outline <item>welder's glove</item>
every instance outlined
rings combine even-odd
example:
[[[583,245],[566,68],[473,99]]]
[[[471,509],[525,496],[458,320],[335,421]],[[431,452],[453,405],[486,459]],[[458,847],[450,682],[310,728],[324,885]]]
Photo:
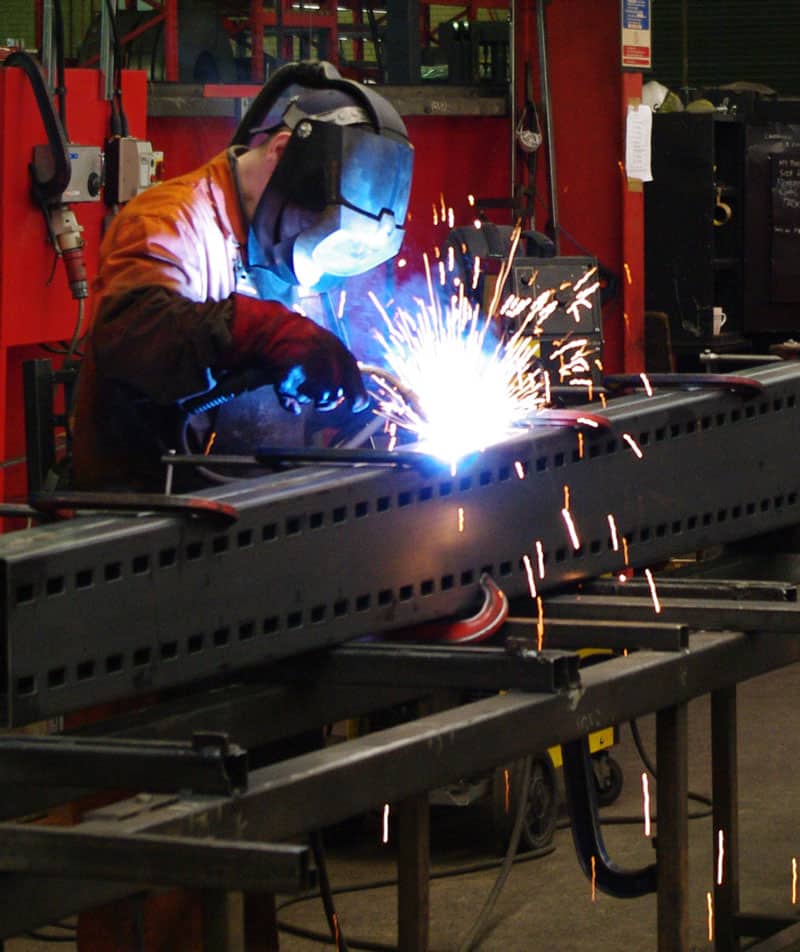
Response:
[[[347,403],[355,414],[367,408],[368,400],[356,359],[337,337],[307,318],[274,301],[263,301],[240,295],[233,295],[234,306],[230,329],[232,339],[229,351],[223,355],[224,363],[231,368],[255,363],[264,369],[267,378],[274,386],[282,408],[299,415],[302,404],[313,404],[319,411],[333,410],[343,402]]]

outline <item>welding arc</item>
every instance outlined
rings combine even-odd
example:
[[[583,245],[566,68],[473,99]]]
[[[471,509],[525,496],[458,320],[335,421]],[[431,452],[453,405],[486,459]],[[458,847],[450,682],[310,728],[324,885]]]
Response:
[[[498,631],[508,616],[509,609],[508,598],[487,572],[481,574],[480,583],[484,596],[484,602],[480,610],[474,615],[464,619],[449,619],[430,622],[392,633],[392,639],[405,638],[416,641],[430,641],[452,644],[466,644],[484,641]]]

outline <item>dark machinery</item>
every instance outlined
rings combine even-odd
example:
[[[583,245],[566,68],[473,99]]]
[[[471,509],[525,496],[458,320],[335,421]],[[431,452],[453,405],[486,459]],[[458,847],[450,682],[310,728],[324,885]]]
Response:
[[[224,506],[225,524],[207,521],[207,513],[92,515],[7,534],[0,541],[5,600],[3,611],[5,721],[11,727],[105,701],[171,689],[199,687],[193,698],[113,728],[117,750],[84,741],[79,769],[66,762],[47,795],[32,799],[26,786],[37,782],[36,746],[0,753],[16,771],[3,799],[6,818],[64,794],[98,786],[116,761],[144,779],[154,760],[146,741],[180,731],[196,738],[188,751],[173,752],[192,770],[194,793],[169,795],[140,809],[103,811],[73,831],[75,838],[4,823],[6,867],[85,877],[96,882],[77,898],[62,879],[33,905],[23,900],[35,879],[20,875],[10,882],[2,935],[130,891],[130,849],[149,859],[137,881],[200,883],[202,863],[189,860],[212,826],[222,854],[241,857],[226,868],[226,888],[252,888],[259,875],[281,888],[298,888],[307,881],[307,855],[251,843],[313,829],[384,802],[401,800],[558,743],[563,744],[582,863],[591,853],[599,887],[623,896],[670,887],[682,875],[671,842],[681,834],[682,785],[659,784],[659,869],[619,871],[604,853],[580,740],[596,728],[658,710],[665,777],[686,750],[679,707],[701,693],[729,691],[738,681],[800,658],[800,614],[793,598],[775,587],[726,588],[701,600],[692,585],[634,581],[627,597],[595,578],[798,524],[800,465],[791,452],[800,414],[800,370],[791,362],[750,371],[746,377],[662,378],[654,396],[643,395],[639,378],[610,378],[607,389],[618,393],[602,415],[575,412],[569,428],[548,426],[547,415],[450,471],[412,446],[394,465],[309,465],[207,491],[202,498]],[[238,745],[262,744],[303,727],[322,710],[326,720],[420,696],[433,684],[486,690],[488,697],[342,745],[239,776],[226,773],[235,761],[218,731],[230,731]],[[370,642],[334,647],[367,635],[382,636],[473,610],[486,573],[506,592],[516,617],[507,643],[456,649]],[[574,649],[594,644],[633,652],[579,671]],[[167,862],[164,837],[177,837],[186,851]],[[724,893],[733,914],[739,898]],[[212,682],[219,696],[202,693]]]

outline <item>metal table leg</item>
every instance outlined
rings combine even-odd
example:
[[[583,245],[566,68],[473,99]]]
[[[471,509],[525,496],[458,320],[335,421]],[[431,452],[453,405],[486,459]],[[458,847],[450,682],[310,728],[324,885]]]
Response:
[[[203,890],[203,952],[245,952],[244,931],[244,902],[242,893],[220,890]]]
[[[657,837],[658,881],[657,908],[657,922],[658,952],[689,952],[688,865],[688,709],[685,703],[659,710],[656,716],[657,764],[658,775],[657,796],[658,833]]]
[[[736,920],[739,912],[739,896],[737,730],[737,709],[736,686],[711,693],[712,790],[713,794],[713,855],[715,860],[714,879],[714,947],[717,952],[738,952],[740,944]],[[722,834],[722,863],[719,855],[720,833]]]
[[[403,800],[397,807],[398,834],[398,945],[402,952],[427,952],[429,936],[430,821],[430,813],[427,793]]]

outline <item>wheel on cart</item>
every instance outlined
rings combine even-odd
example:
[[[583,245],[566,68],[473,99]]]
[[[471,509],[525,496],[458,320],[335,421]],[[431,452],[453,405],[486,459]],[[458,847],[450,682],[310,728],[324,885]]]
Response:
[[[598,804],[602,806],[609,806],[617,800],[621,793],[623,786],[623,772],[618,762],[605,750],[601,750],[592,755],[592,763],[595,781]]]
[[[525,761],[519,760],[495,770],[492,783],[492,816],[494,832],[499,849],[505,853],[513,829],[521,796],[525,796],[527,803],[519,844],[519,851],[537,850],[548,846],[552,841],[558,817],[558,799],[555,768],[549,755],[545,753],[532,756],[530,778],[526,790],[522,789]]]

